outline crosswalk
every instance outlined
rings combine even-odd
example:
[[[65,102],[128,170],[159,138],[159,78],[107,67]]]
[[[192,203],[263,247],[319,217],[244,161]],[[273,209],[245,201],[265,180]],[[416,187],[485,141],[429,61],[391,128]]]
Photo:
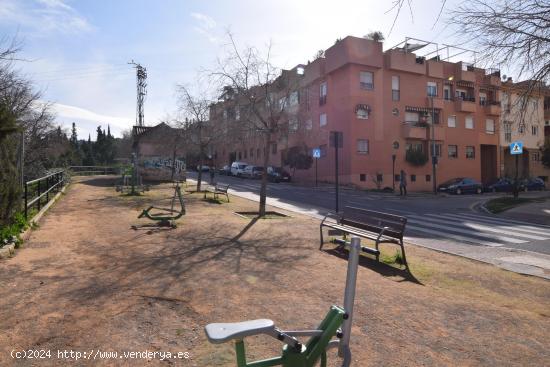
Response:
[[[550,239],[550,226],[534,225],[530,223],[513,220],[462,212],[449,213],[407,214],[408,219],[406,232],[406,236],[427,237],[432,237],[455,240],[464,243],[495,247],[506,246],[517,247],[533,241],[542,241]]]

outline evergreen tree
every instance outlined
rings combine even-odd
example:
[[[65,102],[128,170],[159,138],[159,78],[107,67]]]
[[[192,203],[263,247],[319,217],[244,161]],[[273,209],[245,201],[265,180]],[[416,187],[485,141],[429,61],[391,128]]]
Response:
[[[73,147],[73,148],[77,149],[78,147],[78,138],[76,129],[76,125],[73,121],[72,125],[71,136],[70,141]]]

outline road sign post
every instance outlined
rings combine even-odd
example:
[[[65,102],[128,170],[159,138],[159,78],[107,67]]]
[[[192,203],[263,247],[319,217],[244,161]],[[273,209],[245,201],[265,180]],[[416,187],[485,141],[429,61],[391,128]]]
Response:
[[[330,131],[330,145],[335,148],[335,211],[339,213],[339,171],[338,152],[339,148],[343,146],[343,133],[338,131]]]
[[[313,149],[313,156],[315,159],[315,187],[319,186],[318,185],[318,169],[317,171],[318,157],[319,159],[321,155],[321,151],[320,148],[317,148]]]
[[[513,192],[514,198],[518,198],[519,194],[519,157],[523,152],[523,142],[521,141],[515,141],[511,143],[509,147],[511,155],[515,155],[515,170],[516,168],[515,177],[514,188]]]

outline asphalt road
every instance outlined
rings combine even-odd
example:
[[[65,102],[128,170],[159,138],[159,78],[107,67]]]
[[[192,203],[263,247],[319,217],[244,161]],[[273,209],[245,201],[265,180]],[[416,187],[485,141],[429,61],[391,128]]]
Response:
[[[474,210],[475,205],[489,198],[499,196],[503,194],[463,195],[439,195],[435,197],[428,194],[412,194],[405,198],[394,194],[375,193],[343,188],[340,192],[340,209],[347,205],[402,215],[408,219],[405,235],[408,241],[443,250],[459,245],[499,247],[526,250],[550,255],[550,226],[538,225],[525,221],[508,219]],[[335,190],[333,186],[307,187],[286,183],[268,183],[268,197],[282,203],[291,203],[295,206],[301,206],[305,209],[312,208],[331,210],[335,210]],[[230,184],[230,192],[244,197],[255,198],[259,192],[260,181],[217,175],[215,179],[218,183]],[[196,179],[197,172],[189,173],[189,178]],[[202,178],[209,182],[209,176],[207,172]],[[522,195],[536,195],[537,193],[522,193]]]

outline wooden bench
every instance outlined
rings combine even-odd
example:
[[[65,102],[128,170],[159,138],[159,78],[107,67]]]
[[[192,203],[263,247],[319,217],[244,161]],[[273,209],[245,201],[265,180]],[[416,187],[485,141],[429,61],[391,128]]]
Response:
[[[363,251],[375,254],[378,262],[379,258],[379,243],[391,243],[398,244],[401,248],[402,256],[404,265],[408,267],[405,255],[403,240],[403,236],[407,220],[406,217],[364,209],[346,206],[341,213],[328,212],[320,224],[320,249],[322,249],[323,243],[323,227],[327,227],[344,234],[355,235],[361,237],[370,239],[375,241],[376,251],[368,251],[368,248]]]
[[[208,193],[212,193],[214,197],[214,199],[217,199],[218,195],[225,195],[227,199],[228,203],[229,201],[228,190],[230,185],[228,183],[227,185],[221,184],[215,184],[214,186],[210,185],[206,187],[206,189],[204,193],[204,197],[206,200],[207,194]]]

